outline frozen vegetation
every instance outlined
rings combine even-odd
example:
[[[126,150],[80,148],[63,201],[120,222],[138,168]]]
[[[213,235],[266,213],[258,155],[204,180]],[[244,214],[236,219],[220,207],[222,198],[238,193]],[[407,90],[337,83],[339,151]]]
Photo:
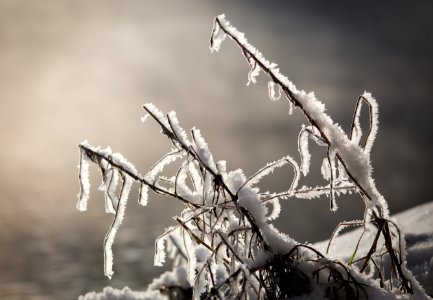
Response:
[[[101,171],[102,183],[99,189],[105,193],[105,211],[115,216],[104,240],[105,276],[113,277],[113,255],[112,246],[123,219],[131,187],[134,183],[140,186],[139,204],[146,206],[150,191],[177,199],[185,205],[184,210],[174,218],[178,225],[169,228],[156,240],[154,263],[159,266],[170,260],[174,269],[156,277],[145,292],[134,292],[128,289],[116,290],[108,287],[101,293],[89,293],[81,299],[258,299],[276,299],[298,297],[305,299],[329,298],[336,299],[424,299],[428,298],[419,282],[425,283],[431,281],[431,261],[415,262],[412,270],[408,269],[406,254],[431,250],[431,238],[426,231],[425,248],[420,236],[404,235],[397,220],[389,216],[387,202],[377,189],[372,176],[370,153],[378,128],[378,104],[370,93],[364,92],[356,101],[351,130],[347,133],[325,113],[325,105],[317,99],[313,92],[308,93],[299,89],[279,71],[277,64],[270,62],[234,27],[222,15],[215,19],[210,42],[210,51],[218,51],[227,36],[237,44],[250,67],[247,84],[256,83],[261,72],[268,77],[269,98],[273,101],[286,98],[291,110],[296,109],[305,116],[306,122],[300,129],[298,143],[300,161],[288,155],[266,165],[251,176],[245,175],[242,170],[226,170],[226,161],[216,161],[200,131],[194,127],[188,134],[182,127],[175,112],[163,113],[152,103],[144,104],[145,118],[152,118],[161,128],[161,133],[169,139],[173,147],[143,176],[120,154],[84,142],[80,144],[80,177],[81,190],[77,207],[80,211],[86,210],[89,197],[89,163],[95,163]],[[308,199],[322,197],[329,199],[330,210],[338,211],[337,197],[349,193],[358,193],[365,205],[364,218],[360,220],[342,221],[332,234],[328,242],[315,245],[300,243],[275,228],[270,222],[278,217],[281,209],[280,202],[296,198]],[[323,147],[325,154],[320,172],[328,184],[323,186],[299,186],[300,179],[310,173],[309,141]],[[293,171],[286,191],[277,193],[260,190],[260,180],[278,168],[288,167]],[[366,132],[362,132],[360,113],[365,111],[369,112],[369,123]],[[358,234],[337,236],[344,227],[359,227]],[[177,171],[170,175],[165,174],[165,167],[173,164],[177,165]],[[431,294],[431,286],[424,287]]]

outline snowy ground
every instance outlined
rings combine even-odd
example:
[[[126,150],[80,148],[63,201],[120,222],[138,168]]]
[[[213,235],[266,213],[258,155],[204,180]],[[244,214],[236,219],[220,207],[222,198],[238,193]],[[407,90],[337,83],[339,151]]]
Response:
[[[407,260],[409,268],[424,288],[429,296],[433,296],[433,201],[425,204],[415,207],[395,215],[395,217],[401,228],[405,233],[407,248]],[[152,295],[141,292],[133,292],[127,288],[120,290],[115,290],[106,287],[102,293],[90,293],[80,299],[151,299]],[[334,240],[332,250],[338,250],[333,253],[338,253],[338,258],[346,260],[352,255],[353,247],[362,231],[358,229],[341,235]],[[315,244],[321,251],[325,252],[329,241],[323,241]],[[366,245],[361,244],[358,254],[361,255],[366,252]]]
[[[419,206],[409,209],[394,216],[405,234],[407,249],[407,259],[408,267],[413,273],[417,279],[429,295],[433,297],[433,201]],[[346,260],[352,255],[354,242],[356,242],[361,233],[360,228],[341,235],[335,239],[332,246],[333,250],[338,249],[338,258]],[[325,252],[329,241],[324,241],[316,244],[319,249]],[[360,247],[359,255],[366,252],[366,244],[361,244]]]

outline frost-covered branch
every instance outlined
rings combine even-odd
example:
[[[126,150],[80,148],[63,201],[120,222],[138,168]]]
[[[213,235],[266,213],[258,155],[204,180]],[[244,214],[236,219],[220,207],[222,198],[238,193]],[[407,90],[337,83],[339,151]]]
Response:
[[[412,283],[408,278],[413,277],[405,267],[405,251],[401,244],[401,235],[387,229],[390,222],[387,202],[377,189],[372,176],[372,168],[370,158],[370,152],[378,130],[378,104],[371,94],[366,92],[358,98],[349,135],[325,113],[325,105],[315,97],[313,92],[307,93],[303,90],[298,90],[290,80],[280,72],[278,65],[269,61],[253,46],[248,42],[243,33],[239,31],[226,20],[224,14],[215,18],[211,38],[210,47],[211,51],[218,51],[224,39],[228,36],[238,45],[250,67],[248,75],[248,83],[255,83],[261,70],[271,79],[268,84],[269,98],[273,101],[278,100],[283,92],[289,102],[292,111],[292,105],[301,110],[310,125],[304,126],[299,135],[299,150],[301,157],[301,171],[305,177],[309,172],[310,156],[308,149],[308,139],[312,138],[317,144],[327,146],[327,157],[323,162],[321,171],[324,178],[330,181],[329,187],[325,189],[321,188],[304,189],[304,193],[295,192],[290,195],[311,198],[324,193],[330,196],[331,210],[335,211],[337,207],[335,199],[335,195],[340,189],[344,192],[352,192],[351,182],[355,187],[365,202],[364,224],[366,228],[370,224],[387,224],[378,227],[377,234],[382,236],[385,242],[386,251],[377,250],[375,243],[371,244],[371,254],[365,258],[364,265],[368,263],[372,256],[379,256],[388,255],[391,259],[399,287],[404,292],[413,293]],[[360,118],[362,103],[366,103],[369,107],[370,123],[365,142],[360,145],[362,132],[360,122]],[[345,184],[347,188],[341,189],[341,183]],[[272,201],[274,195],[266,199]],[[397,252],[401,259],[397,259]],[[274,89],[278,87],[278,93]]]
[[[320,134],[321,139],[335,152],[339,160],[343,165],[347,173],[357,186],[361,190],[368,208],[379,207],[381,216],[388,218],[388,211],[386,203],[383,197],[377,189],[371,175],[372,170],[370,161],[369,152],[371,148],[371,144],[375,137],[376,130],[370,131],[371,141],[365,151],[355,143],[351,141],[338,124],[334,123],[330,117],[325,113],[325,105],[317,99],[313,92],[307,93],[302,90],[298,90],[292,82],[280,72],[277,64],[269,62],[255,47],[249,44],[243,33],[240,32],[227,21],[224,15],[221,15],[216,18],[212,37],[211,38],[211,50],[218,51],[221,43],[225,36],[220,33],[221,31],[228,35],[240,48],[250,65],[252,60],[254,67],[250,73],[254,73],[254,80],[249,80],[254,82],[259,71],[254,71],[259,67],[268,75],[273,83],[269,86],[277,85],[280,88],[291,103],[302,111],[310,123]],[[372,119],[377,120],[377,103],[369,93],[364,93],[363,97],[371,105],[373,114]]]
[[[113,155],[109,154],[106,150],[100,150],[100,148],[95,148],[91,146],[85,141],[79,145],[81,158],[80,163],[80,182],[82,187],[82,191],[76,208],[81,211],[87,210],[87,202],[90,188],[90,184],[81,178],[88,178],[88,159],[98,163],[102,160],[105,160],[111,167],[123,174],[127,175],[136,181],[140,182],[141,184],[150,188],[157,193],[158,193],[174,197],[186,204],[198,207],[198,205],[190,202],[179,194],[175,194],[164,188],[148,181],[143,176],[136,172],[135,167],[133,169],[126,161],[122,160],[120,155],[116,153]],[[143,195],[139,198],[145,197]]]
[[[227,171],[226,162],[215,160],[200,130],[192,128],[189,134],[182,128],[175,112],[164,114],[150,103],[143,106],[146,112],[159,126],[172,145],[172,149],[154,164],[145,175],[140,175],[134,166],[121,155],[106,149],[92,147],[86,141],[79,145],[80,151],[79,179],[81,188],[77,209],[86,210],[90,192],[89,163],[93,162],[101,171],[102,183],[99,189],[105,194],[105,211],[114,214],[113,222],[104,240],[105,275],[111,278],[113,274],[113,260],[112,245],[123,218],[132,184],[139,184],[139,204],[147,205],[149,190],[178,200],[186,206],[179,216],[174,216],[177,226],[169,227],[156,239],[154,265],[161,266],[169,257],[173,262],[173,270],[163,274],[149,286],[149,291],[139,297],[182,299],[281,299],[302,296],[313,298],[324,297],[336,299],[362,299],[377,295],[396,297],[406,293],[422,295],[422,290],[405,266],[405,252],[402,234],[396,223],[389,219],[386,201],[377,190],[373,180],[370,153],[378,128],[378,106],[371,94],[365,93],[357,99],[349,136],[326,114],[324,105],[312,94],[299,89],[279,71],[276,64],[269,62],[242,34],[220,15],[215,20],[210,42],[212,51],[218,51],[227,34],[239,46],[250,67],[248,84],[257,82],[257,77],[262,70],[270,79],[268,86],[269,98],[274,102],[284,94],[291,106],[301,109],[309,124],[303,125],[298,136],[299,163],[289,155],[267,164],[248,178],[241,170]],[[332,233],[326,252],[322,253],[311,245],[300,243],[280,232],[270,222],[278,218],[281,210],[280,200],[295,198],[310,199],[325,195],[329,197],[332,211],[337,209],[336,196],[359,192],[366,206],[363,220],[342,221]],[[346,262],[333,259],[332,242],[343,228],[363,225],[363,233],[355,245],[352,257]],[[309,175],[311,155],[309,149],[309,140],[327,149],[319,172],[329,184],[307,187],[298,187],[301,177]],[[290,174],[287,188],[283,193],[260,192],[260,180],[275,170],[289,164],[293,170]],[[370,116],[369,128],[363,143],[360,116],[364,102],[368,105]],[[369,251],[359,258],[358,248],[367,231],[374,233]],[[166,166],[177,164],[177,171],[166,177]],[[389,261],[390,270],[383,261]],[[119,183],[121,192],[116,193]]]

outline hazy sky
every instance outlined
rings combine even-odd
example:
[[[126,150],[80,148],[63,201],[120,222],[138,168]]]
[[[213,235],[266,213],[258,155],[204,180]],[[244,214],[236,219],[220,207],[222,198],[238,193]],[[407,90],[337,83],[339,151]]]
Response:
[[[287,102],[272,103],[267,98],[267,79],[261,76],[258,84],[246,87],[248,67],[237,47],[227,40],[217,54],[209,54],[208,42],[214,16],[223,12],[268,59],[279,64],[282,71],[300,88],[311,91],[326,104],[328,114],[348,130],[356,98],[366,90],[375,96],[380,106],[380,129],[373,150],[374,177],[380,190],[388,200],[392,213],[432,199],[431,185],[433,164],[432,119],[433,65],[433,5],[431,1],[346,2],[342,1],[220,1],[6,1],[0,0],[0,133],[2,140],[0,151],[0,199],[2,206],[0,213],[0,271],[6,267],[14,269],[13,275],[0,273],[0,297],[14,294],[17,290],[9,291],[12,282],[23,284],[37,295],[44,284],[49,286],[51,295],[56,296],[56,288],[69,286],[72,294],[107,285],[98,266],[89,270],[84,263],[102,258],[101,244],[110,219],[102,213],[101,195],[94,188],[88,214],[78,214],[74,209],[78,188],[77,173],[78,153],[77,144],[86,139],[93,145],[109,146],[123,154],[143,172],[171,147],[151,121],[141,125],[142,103],[152,102],[165,111],[175,110],[185,129],[195,126],[201,129],[217,159],[227,159],[229,169],[243,168],[248,175],[268,162],[288,154],[298,158],[296,138],[303,120],[299,112],[289,117]],[[293,201],[285,205],[283,230],[298,239],[314,241],[328,236],[336,222],[360,215],[361,199],[341,197],[339,203],[342,209],[336,214],[329,213],[327,200]],[[147,252],[123,254],[133,262],[151,258],[152,241],[171,221],[171,215],[180,210],[167,199],[151,199],[151,206],[142,210],[131,200],[129,214],[131,220],[119,232],[120,243],[134,243],[140,237]],[[281,190],[287,187],[291,174],[284,170],[267,181],[266,188]],[[122,275],[117,271],[113,285],[132,280],[123,273],[129,270],[125,266]],[[92,180],[93,187],[98,185],[100,178],[95,169]],[[17,250],[27,246],[40,252],[21,252]],[[41,280],[35,268],[45,268]],[[148,264],[137,270],[137,274],[150,269]],[[72,268],[71,261],[82,267]],[[46,255],[44,264],[39,258]],[[134,225],[142,231],[133,231]]]

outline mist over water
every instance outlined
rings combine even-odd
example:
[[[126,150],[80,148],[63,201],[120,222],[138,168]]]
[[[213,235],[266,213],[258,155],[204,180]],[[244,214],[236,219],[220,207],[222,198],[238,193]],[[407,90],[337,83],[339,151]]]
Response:
[[[267,99],[267,78],[260,76],[256,85],[246,87],[248,66],[236,46],[230,41],[224,42],[219,53],[209,54],[208,43],[214,16],[224,12],[229,20],[270,60],[279,64],[280,68],[298,87],[315,93],[326,105],[328,114],[348,131],[357,96],[368,90],[380,104],[379,133],[372,151],[374,174],[378,187],[390,204],[393,213],[433,199],[430,187],[433,149],[431,118],[432,110],[433,46],[433,8],[431,2],[353,3],[260,1],[179,2],[109,1],[8,1],[0,0],[0,166],[0,299],[69,299],[91,290],[100,290],[106,285],[144,289],[153,276],[164,270],[153,266],[153,240],[174,222],[171,217],[183,208],[171,198],[151,197],[149,206],[144,208],[131,201],[114,247],[115,273],[111,282],[104,277],[102,243],[113,216],[103,214],[103,197],[97,190],[100,180],[98,169],[92,168],[90,209],[85,213],[76,212],[78,143],[87,139],[91,145],[111,146],[114,151],[122,153],[143,173],[171,147],[152,120],[141,123],[143,103],[152,102],[164,111],[175,110],[185,130],[194,126],[201,129],[216,159],[225,159],[229,170],[241,168],[249,175],[267,163],[288,154],[298,159],[297,136],[304,119],[297,111],[290,117],[288,103],[284,100],[274,103]],[[312,242],[327,238],[338,221],[361,217],[362,199],[342,196],[337,200],[341,210],[331,214],[327,198],[310,201],[288,200],[277,223],[280,229],[299,240]],[[263,181],[263,190],[283,191],[291,181],[290,169],[283,169]],[[312,173],[318,173],[325,150],[313,146]],[[319,177],[311,177],[306,183],[320,183]],[[132,201],[137,195],[136,188],[131,195]]]

